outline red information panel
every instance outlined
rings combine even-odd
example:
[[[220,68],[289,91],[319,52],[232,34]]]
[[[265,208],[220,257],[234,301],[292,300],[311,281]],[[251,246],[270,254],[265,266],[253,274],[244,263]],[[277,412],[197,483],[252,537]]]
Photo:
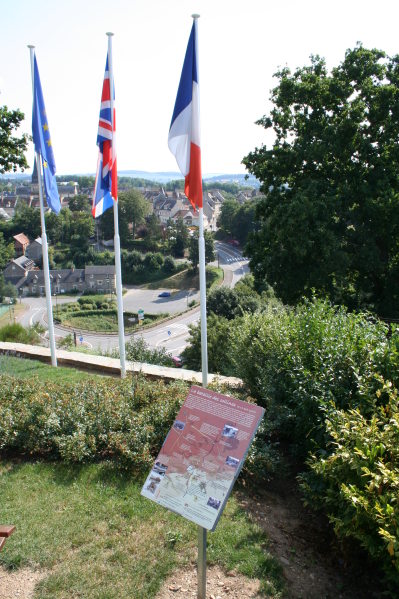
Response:
[[[264,413],[263,408],[197,386],[193,386],[180,410],[144,485],[140,494],[183,516],[187,519],[209,530],[214,530],[245,459],[247,452]]]

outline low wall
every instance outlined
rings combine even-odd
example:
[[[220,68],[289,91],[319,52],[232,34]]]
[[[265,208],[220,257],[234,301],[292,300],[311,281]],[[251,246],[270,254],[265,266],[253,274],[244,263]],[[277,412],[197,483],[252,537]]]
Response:
[[[116,375],[120,375],[120,363],[118,359],[92,355],[84,353],[61,350],[56,351],[58,366],[68,366],[83,370],[95,372],[101,374]],[[151,379],[162,379],[167,381],[178,380],[182,380],[189,383],[202,384],[202,374],[195,371],[127,361],[126,366],[127,372],[140,373]],[[4,342],[0,342],[0,354],[5,354],[25,358],[35,359],[51,364],[51,354],[49,348],[18,343]],[[228,377],[210,374],[208,376],[208,382],[216,381],[235,387],[242,385],[242,380],[235,377]]]

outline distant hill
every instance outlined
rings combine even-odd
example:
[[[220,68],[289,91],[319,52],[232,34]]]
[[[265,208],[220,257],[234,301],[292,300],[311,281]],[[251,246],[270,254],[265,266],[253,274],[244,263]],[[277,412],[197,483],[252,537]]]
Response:
[[[208,183],[212,182],[227,183],[236,183],[237,185],[244,186],[259,187],[260,185],[259,181],[251,175],[249,175],[247,180],[245,174],[226,174],[222,173],[216,174],[204,174],[203,179]],[[180,172],[153,172],[130,170],[126,170],[117,172],[119,176],[128,176],[134,178],[141,178],[161,183],[165,183],[183,178]]]
[[[237,174],[219,174],[215,175],[204,175],[204,180],[208,183],[214,182],[223,183],[234,183],[240,186],[260,187],[260,183],[253,175]]]
[[[128,177],[147,180],[158,183],[167,183],[174,180],[178,180],[183,178],[180,172],[158,172],[131,170],[118,170],[118,176],[123,177]],[[233,174],[217,173],[219,174],[210,173],[203,176],[204,180],[208,183],[234,183],[240,186],[260,187],[259,181],[250,174],[246,180],[246,174]],[[31,173],[7,173],[9,174],[0,175],[0,179],[8,179],[31,180]],[[79,173],[69,175],[72,180],[74,176],[79,176]],[[83,175],[95,176],[95,173],[86,173]]]

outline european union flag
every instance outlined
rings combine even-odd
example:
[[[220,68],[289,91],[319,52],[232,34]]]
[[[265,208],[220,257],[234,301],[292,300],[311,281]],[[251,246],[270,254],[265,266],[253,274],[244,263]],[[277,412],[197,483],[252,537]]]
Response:
[[[42,159],[44,187],[45,191],[46,199],[49,208],[57,214],[60,212],[61,207],[55,175],[56,169],[51,139],[47,119],[43,96],[37,63],[35,55],[34,60],[34,94],[33,103],[32,126],[33,139],[36,152],[40,154]]]

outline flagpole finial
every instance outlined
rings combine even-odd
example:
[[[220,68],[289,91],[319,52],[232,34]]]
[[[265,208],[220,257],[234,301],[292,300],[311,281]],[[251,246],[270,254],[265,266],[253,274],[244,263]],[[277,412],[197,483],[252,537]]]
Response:
[[[195,13],[191,15],[194,20],[198,19],[199,17],[200,19],[200,15]]]
[[[106,32],[106,35],[110,37],[114,35],[114,33],[112,32]]]

